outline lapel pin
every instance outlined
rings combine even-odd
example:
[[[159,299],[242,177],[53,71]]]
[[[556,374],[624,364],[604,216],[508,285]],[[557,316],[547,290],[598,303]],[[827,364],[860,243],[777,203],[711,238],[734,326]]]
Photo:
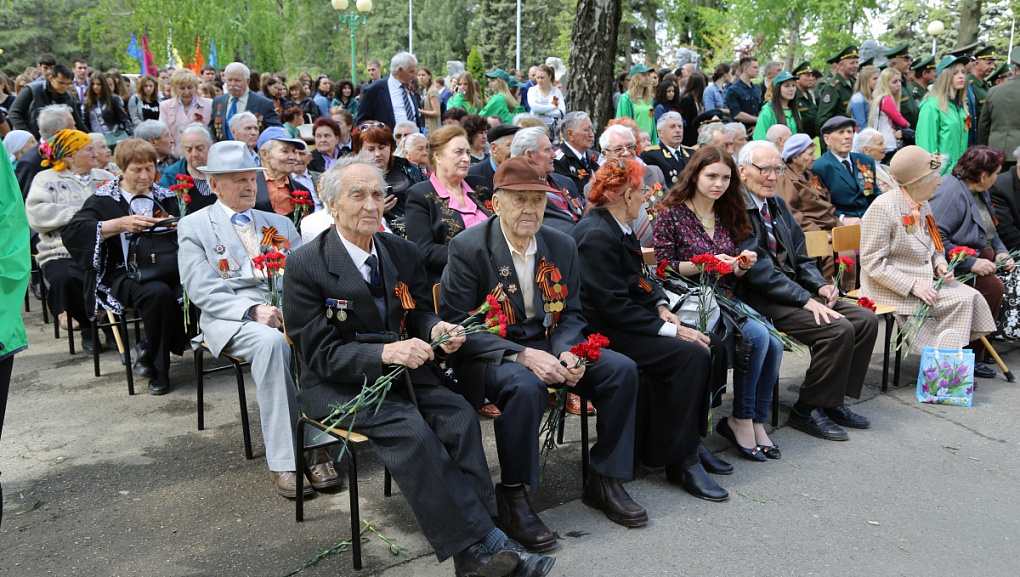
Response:
[[[499,269],[499,276],[503,277],[504,278],[508,278],[510,275],[510,267],[505,265]]]
[[[516,284],[510,284],[508,288],[508,292],[512,294],[515,294],[518,290],[518,288]]]

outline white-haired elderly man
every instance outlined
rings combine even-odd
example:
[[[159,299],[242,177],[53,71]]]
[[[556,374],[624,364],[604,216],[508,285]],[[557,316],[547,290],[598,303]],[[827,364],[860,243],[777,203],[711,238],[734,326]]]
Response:
[[[574,111],[565,115],[560,124],[561,141],[558,147],[554,149],[554,166],[555,172],[572,180],[577,191],[583,190],[585,185],[599,168],[601,163],[599,156],[593,149],[595,135],[592,121],[588,114],[582,111]]]
[[[179,142],[184,155],[180,160],[170,166],[163,172],[158,184],[166,188],[177,184],[177,176],[183,174],[190,176],[193,180],[195,187],[190,194],[190,201],[187,206],[187,213],[190,214],[215,203],[216,199],[208,183],[207,176],[198,169],[206,165],[209,150],[213,143],[210,135],[205,125],[197,122],[188,125],[181,131]]]
[[[270,297],[262,272],[253,266],[252,259],[260,254],[263,245],[281,251],[296,249],[302,242],[290,219],[255,209],[256,174],[264,169],[255,165],[243,144],[234,140],[214,144],[208,152],[208,164],[197,168],[206,176],[218,202],[206,209],[188,214],[178,223],[179,269],[182,283],[192,303],[200,309],[199,326],[202,332],[192,343],[197,347],[202,341],[215,356],[224,354],[242,358],[249,362],[256,387],[267,461],[276,492],[287,498],[296,498],[295,447],[294,433],[298,416],[296,393],[290,370],[290,348],[282,331],[283,315],[280,309],[267,303]],[[341,482],[327,450],[315,448],[308,457],[306,493],[339,486]]]
[[[237,113],[250,112],[255,116],[259,132],[270,126],[282,126],[271,100],[259,93],[249,90],[250,69],[241,62],[231,62],[224,70],[223,77],[225,93],[212,100],[212,117],[209,121],[209,127],[215,141],[234,140],[230,121]]]
[[[422,106],[418,95],[412,85],[417,69],[417,59],[413,54],[403,51],[393,56],[390,63],[390,74],[371,83],[363,90],[357,115],[356,126],[370,119],[381,122],[393,130],[399,122],[408,121],[417,126],[422,126],[419,110]]]
[[[134,137],[139,138],[148,142],[153,145],[158,155],[156,166],[157,173],[162,174],[170,166],[179,160],[172,155],[172,143],[168,127],[164,123],[157,120],[145,120],[135,127],[134,132]]]
[[[586,200],[576,187],[576,181],[555,171],[554,150],[562,152],[558,149],[554,149],[548,137],[548,130],[544,126],[520,129],[514,136],[510,146],[510,158],[523,157],[536,164],[545,175],[547,186],[557,192],[547,191],[547,202],[544,209],[544,224],[567,234],[584,215]]]
[[[650,248],[654,246],[654,231],[649,210],[654,211],[654,205],[664,197],[669,188],[666,184],[661,170],[656,165],[645,165],[644,185],[648,189],[645,194],[647,200],[641,207],[637,217],[627,223],[635,233],[642,247]],[[641,158],[636,155],[637,147],[636,137],[632,129],[621,125],[613,125],[607,127],[599,137],[599,145],[606,160],[621,159],[629,159],[643,162]],[[583,192],[583,196],[587,198],[592,187],[589,181]]]
[[[660,117],[656,125],[660,143],[644,149],[641,154],[641,158],[646,164],[656,166],[661,169],[667,183],[671,185],[679,180],[680,175],[695,150],[682,145],[684,130],[684,124],[683,117],[677,112],[667,112]]]
[[[65,129],[74,129],[76,125],[71,106],[63,104],[52,104],[41,109],[38,114],[37,123],[40,136],[40,142],[50,139],[58,132]],[[15,173],[24,198],[27,196],[35,175],[44,170],[41,164],[42,158],[37,147],[33,147],[24,154],[15,167]]]
[[[528,552],[495,526],[496,500],[476,414],[464,398],[447,388],[436,355],[455,353],[468,339],[456,325],[443,321],[434,313],[422,255],[416,244],[380,230],[387,187],[380,170],[365,155],[339,158],[320,180],[322,200],[333,217],[333,224],[288,258],[284,298],[288,335],[292,338],[301,372],[300,406],[310,417],[326,417],[334,406],[356,397],[365,382],[373,382],[398,364],[406,367],[413,394],[404,380],[399,380],[377,409],[358,411],[356,429],[368,436],[377,455],[392,474],[440,562],[452,556],[457,577],[472,575],[538,577],[548,573],[555,559]],[[428,342],[444,332],[452,337],[434,351]]]
[[[767,130],[765,140],[773,144],[778,150],[782,151],[785,144],[793,134],[789,127],[784,124],[775,124]]]
[[[744,146],[739,155],[740,178],[746,189],[745,200],[757,247],[758,261],[744,276],[737,295],[754,309],[772,320],[775,326],[811,348],[811,362],[805,374],[798,399],[790,414],[788,424],[793,428],[826,440],[845,441],[850,437],[842,427],[864,429],[870,426],[868,419],[853,412],[845,405],[846,396],[859,399],[877,335],[877,316],[870,310],[838,300],[839,291],[823,277],[806,253],[804,233],[782,198],[776,194],[777,182],[786,169],[778,150],[767,141],[753,141]]]
[[[726,124],[719,122],[713,122],[702,126],[699,131],[697,143],[699,147],[708,146],[715,146],[721,148],[728,153],[732,155],[734,152],[734,139],[732,131],[727,128]]]

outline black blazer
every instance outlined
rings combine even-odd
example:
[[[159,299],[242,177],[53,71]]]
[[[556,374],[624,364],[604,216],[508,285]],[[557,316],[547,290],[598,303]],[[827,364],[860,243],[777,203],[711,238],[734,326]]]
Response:
[[[321,173],[325,172],[325,160],[321,152],[317,150],[312,152],[312,157],[307,166],[308,171]],[[341,147],[338,158],[342,158],[351,154],[351,148]]]
[[[367,120],[376,120],[383,123],[392,130],[396,122],[389,90],[388,81],[389,75],[369,84],[363,89],[360,99],[359,107],[356,119],[356,126]],[[418,126],[422,125],[421,115],[417,112],[421,107],[419,94],[413,93],[410,96],[415,108],[415,118],[409,119]]]
[[[781,197],[776,196],[767,200],[778,247],[776,255],[770,256],[764,222],[749,192],[745,192],[745,199],[753,233],[753,248],[757,254],[757,262],[746,272],[737,288],[738,295],[746,299],[746,295],[755,295],[781,305],[801,307],[823,286],[829,284],[817,269],[814,259],[807,256],[803,231]]]
[[[1015,167],[998,175],[995,182],[989,191],[995,215],[998,220],[996,228],[1000,239],[1008,250],[1014,250],[1020,247],[1020,199],[1020,178]],[[18,165],[18,169],[24,161],[24,156]]]
[[[272,101],[260,93],[249,90],[246,111],[254,114],[258,120],[260,133],[268,126],[282,126]],[[229,110],[230,95],[225,93],[213,99],[212,106],[213,111],[208,126],[214,140],[218,142],[226,140],[227,114]]]
[[[598,332],[608,328],[656,337],[664,322],[656,313],[657,303],[668,299],[658,282],[646,273],[639,243],[633,234],[625,234],[616,219],[605,208],[592,208],[570,233],[576,242],[580,261],[581,299],[585,318],[589,321],[589,331]]]
[[[459,211],[450,208],[449,200],[439,196],[429,179],[408,188],[405,212],[405,232],[408,240],[417,244],[424,256],[429,285],[439,282],[447,263],[449,242],[457,235],[467,228]],[[482,203],[472,195],[468,195],[487,215],[492,216]]]
[[[36,146],[25,153],[19,161],[15,169],[15,174],[22,192],[23,199],[27,198],[33,180],[36,175],[44,169],[41,165],[42,158]]]
[[[558,269],[561,277],[560,284],[566,288],[567,296],[557,324],[547,333],[544,320],[542,293],[536,283],[534,299],[534,315],[527,318],[520,284],[497,216],[469,229],[458,235],[450,242],[448,263],[443,273],[439,307],[441,317],[449,322],[459,323],[485,302],[485,297],[498,287],[505,296],[504,310],[512,311],[515,322],[508,326],[506,339],[488,333],[471,335],[458,352],[451,357],[450,364],[458,373],[458,390],[475,406],[480,406],[485,394],[485,368],[487,364],[501,365],[504,356],[520,352],[526,347],[538,348],[557,356],[584,339],[582,332],[587,324],[582,313],[580,298],[580,273],[576,247],[570,237],[547,227],[542,227],[535,237],[537,248],[535,259],[537,273],[540,260],[544,258]]]
[[[493,186],[495,171],[492,167],[491,163],[487,158],[487,161],[473,164],[468,171],[467,180],[469,184],[475,191],[477,197],[484,200],[491,200],[493,193]]]
[[[573,216],[560,209],[547,199],[543,220],[543,225],[548,226],[568,235],[577,223]],[[566,193],[573,198],[582,200],[572,179],[557,173],[553,173],[548,176],[552,184],[562,191],[566,189]]]
[[[554,151],[554,172],[572,180],[577,190],[583,190],[586,185],[600,166],[598,162],[598,155],[595,151],[590,149],[584,152],[585,159],[578,158],[565,143],[561,143]]]
[[[293,342],[301,371],[300,406],[311,415],[320,417],[329,413],[332,404],[358,393],[366,379],[369,384],[394,367],[381,363],[383,343],[366,342],[366,334],[398,333],[405,318],[407,335],[429,341],[431,329],[439,320],[430,306],[432,288],[426,284],[421,253],[414,244],[388,233],[378,233],[374,235],[386,301],[387,318],[383,319],[360,272],[355,266],[335,229],[330,228],[291,253],[287,260],[283,307],[286,312],[286,332]],[[412,383],[434,385],[441,383],[437,365],[430,363],[410,372]],[[398,282],[405,283],[416,306],[405,312],[394,291]],[[344,315],[326,315],[326,298],[346,300]],[[403,390],[403,384],[397,381],[393,392]]]

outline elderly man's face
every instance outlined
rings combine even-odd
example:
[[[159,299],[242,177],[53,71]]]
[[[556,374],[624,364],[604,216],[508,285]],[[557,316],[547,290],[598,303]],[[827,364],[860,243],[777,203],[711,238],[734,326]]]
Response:
[[[679,147],[683,138],[683,123],[682,119],[673,118],[669,120],[664,124],[662,129],[659,133],[660,140],[669,147],[675,149]]]
[[[512,239],[525,240],[536,235],[542,224],[547,197],[545,191],[511,191],[503,190],[494,195],[492,200],[494,212],[500,217],[502,230]]]
[[[854,130],[852,127],[848,126],[841,129],[830,132],[822,137],[830,150],[841,157],[846,157],[851,150],[853,142]]]
[[[361,165],[352,165],[344,171],[341,189],[336,199],[329,204],[338,232],[345,238],[353,243],[363,242],[380,230],[384,208],[385,184],[378,174],[369,167]]]
[[[624,159],[631,159],[635,157],[636,153],[636,145],[633,137],[628,138],[626,135],[614,132],[609,135],[607,147],[603,149],[603,153],[607,159],[613,159],[617,158]]]
[[[208,176],[208,183],[212,191],[223,204],[236,212],[244,212],[254,207],[256,199],[257,187],[257,180],[256,171],[243,172],[212,175]]]
[[[490,142],[490,153],[493,160],[497,167],[510,157],[510,146],[513,139],[513,135],[509,135],[498,139],[494,142]]]
[[[543,136],[538,139],[537,147],[535,151],[527,151],[526,154],[536,165],[545,170],[547,175],[554,171],[554,157],[551,142],[547,137]]]
[[[734,151],[734,139],[727,131],[714,131],[713,134],[714,145],[724,150],[728,154],[733,155]]]
[[[239,121],[236,130],[232,130],[234,139],[245,143],[251,151],[254,149],[258,141],[259,133],[257,119],[246,117]]]
[[[206,165],[209,145],[205,137],[201,134],[192,133],[182,134],[181,145],[188,167],[195,168]]]
[[[584,118],[576,124],[572,130],[567,131],[567,141],[573,148],[583,153],[588,149],[592,147],[594,142],[594,134],[593,125],[590,118]]]
[[[776,190],[776,184],[779,176],[778,171],[785,167],[778,152],[770,149],[759,149],[754,155],[754,162],[750,165],[743,165],[739,167],[741,179],[751,193],[760,198],[764,199],[774,197]]]
[[[232,69],[224,74],[223,78],[224,82],[224,87],[227,93],[234,98],[239,98],[244,94],[248,87],[248,79],[244,74],[243,69]]]
[[[416,72],[416,63],[412,60],[408,65],[406,69],[399,69],[392,72],[392,76],[398,80],[402,84],[406,85],[411,83],[415,76]]]
[[[838,70],[847,78],[848,78],[857,74],[859,67],[859,58],[846,58],[838,63]]]
[[[279,141],[268,147],[264,145],[260,153],[264,165],[277,174],[289,174],[296,171],[299,160],[296,146],[293,143]]]
[[[172,145],[168,129],[164,131],[158,139],[150,139],[149,142],[153,145],[160,157],[165,157],[171,154],[172,150]]]

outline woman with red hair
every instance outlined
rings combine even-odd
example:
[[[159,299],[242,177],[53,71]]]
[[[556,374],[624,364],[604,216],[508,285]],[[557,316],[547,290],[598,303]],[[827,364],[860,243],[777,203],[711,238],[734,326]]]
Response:
[[[662,203],[663,207],[655,221],[655,245],[658,262],[666,261],[678,274],[696,278],[702,274],[690,260],[698,255],[711,254],[730,267],[732,274],[723,275],[716,288],[720,294],[731,294],[735,284],[757,261],[751,227],[736,168],[731,155],[719,147],[707,146],[695,153]],[[750,344],[750,356],[744,363],[735,358],[733,383],[734,393],[732,417],[721,420],[716,429],[747,459],[761,462],[769,458],[780,459],[780,449],[772,442],[764,428],[781,362],[783,346],[760,322],[744,320],[734,338]]]
[[[664,466],[667,479],[693,495],[711,501],[724,501],[729,495],[707,473],[701,454],[707,454],[710,471],[724,472],[733,468],[700,449],[700,421],[707,408],[712,370],[709,337],[683,325],[664,303],[668,302],[665,292],[644,268],[637,238],[626,223],[636,218],[645,199],[644,168],[636,159],[613,158],[595,172],[589,197],[589,211],[571,231],[577,247],[581,265],[581,301],[589,330],[607,336],[614,350],[628,356],[650,377],[639,392],[638,421],[644,425],[636,432],[638,454],[647,466]]]
[[[354,138],[353,154],[365,153],[371,157],[376,165],[383,173],[386,184],[392,188],[385,200],[385,216],[397,235],[403,236],[403,219],[405,208],[407,190],[415,184],[425,180],[420,168],[405,159],[395,155],[396,142],[390,128],[381,122],[373,120],[366,120],[357,126]]]

